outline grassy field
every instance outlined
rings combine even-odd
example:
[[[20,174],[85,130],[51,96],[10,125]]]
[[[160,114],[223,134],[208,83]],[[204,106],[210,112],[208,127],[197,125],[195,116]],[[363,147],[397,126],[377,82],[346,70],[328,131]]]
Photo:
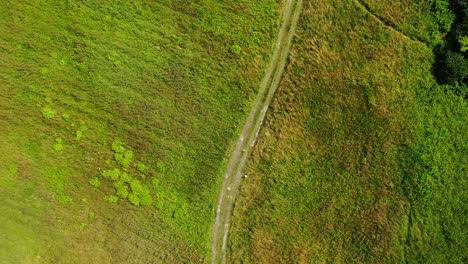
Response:
[[[455,16],[449,7],[449,1],[445,0],[434,0],[414,1],[402,0],[398,1],[376,0],[359,0],[359,2],[367,8],[371,12],[380,18],[383,22],[392,26],[397,30],[410,37],[418,40],[430,45],[434,45],[441,41],[449,30]]]
[[[433,1],[361,1],[328,0],[305,3],[289,67],[260,136],[239,195],[233,219],[230,244],[230,258],[232,263],[465,263],[467,259],[466,205],[467,125],[468,110],[465,98],[452,94],[450,87],[438,84],[432,74],[434,56],[431,49],[445,32],[442,23],[430,19]]]
[[[3,227],[0,231],[0,262],[5,263],[177,263],[202,262],[207,259],[210,240],[210,229],[225,159],[255,95],[271,52],[282,2],[271,0],[216,1],[206,0],[189,3],[177,0],[141,1],[7,1],[0,4],[0,148],[4,154],[0,157],[0,208]]]

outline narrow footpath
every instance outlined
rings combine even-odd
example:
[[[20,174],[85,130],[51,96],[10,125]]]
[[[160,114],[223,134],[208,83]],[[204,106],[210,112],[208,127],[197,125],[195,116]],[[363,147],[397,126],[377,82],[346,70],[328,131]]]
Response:
[[[226,253],[231,217],[237,193],[242,177],[242,171],[249,156],[255,144],[264,119],[269,106],[278,87],[284,71],[289,53],[291,48],[296,26],[301,13],[302,0],[287,0],[282,16],[282,22],[276,43],[274,52],[266,73],[262,81],[259,92],[237,142],[236,146],[231,155],[226,170],[223,183],[221,187],[212,236],[212,251],[211,262],[215,264],[222,263],[226,263]]]

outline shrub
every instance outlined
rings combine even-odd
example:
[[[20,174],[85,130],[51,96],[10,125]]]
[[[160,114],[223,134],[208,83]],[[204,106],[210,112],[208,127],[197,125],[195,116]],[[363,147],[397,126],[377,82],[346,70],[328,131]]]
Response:
[[[122,145],[122,142],[118,139],[116,139],[112,144],[111,149],[116,153],[123,153],[125,149]]]
[[[140,196],[140,204],[144,206],[152,205],[153,201],[149,191],[149,190],[144,189],[146,190],[142,192]]]
[[[112,172],[112,174],[110,176],[111,180],[115,181],[119,180],[120,172],[118,169],[114,169]]]
[[[125,169],[129,168],[132,162],[134,155],[133,151],[129,150],[124,150],[126,149],[122,146],[122,142],[117,139],[112,143],[111,147],[114,152],[114,157],[115,161]],[[146,167],[145,165],[141,163],[137,169],[139,168],[144,170]]]
[[[108,196],[107,196],[103,199],[107,202],[113,204],[117,203],[119,199],[120,198],[114,195],[110,195]]]
[[[50,106],[45,106],[47,107],[42,108],[42,113],[43,117],[47,119],[51,119],[55,118],[56,114],[56,111],[49,107]]]
[[[130,185],[132,192],[138,193],[141,192],[142,188],[141,182],[139,180],[135,179],[130,183]]]
[[[121,162],[122,162],[124,158],[123,159],[123,154],[121,153],[115,153],[114,156],[115,161],[119,164],[121,164]]]
[[[140,205],[140,199],[137,194],[136,194],[132,192],[128,197],[129,202],[133,205],[138,206]]]
[[[151,182],[153,186],[154,188],[155,186],[155,188],[159,186],[159,179],[155,178],[154,177],[151,181]]]
[[[70,115],[66,113],[63,113],[62,115],[62,119],[66,120],[64,121],[69,121],[70,119]]]
[[[129,168],[130,167],[133,156],[134,155],[132,151],[128,150],[127,150],[122,153],[115,153],[114,156],[115,161],[125,169]]]
[[[63,140],[60,138],[56,138],[55,141],[55,145],[54,143],[53,148],[55,151],[59,151],[63,150],[63,146],[62,144]]]
[[[130,150],[128,150],[123,153],[125,154],[123,154],[125,159],[129,159],[129,160],[133,159],[134,155],[134,153]]]
[[[88,129],[88,127],[87,127],[85,122],[84,121],[80,121],[80,128],[79,130],[83,131],[81,132],[86,132]]]
[[[115,181],[114,186],[116,190],[116,194],[120,197],[123,198],[127,198],[127,197],[129,194],[128,187],[123,183],[119,181],[120,182],[116,182]]]
[[[130,150],[125,150],[123,154],[121,159],[120,160],[120,165],[124,168],[129,168],[134,155],[132,151]],[[116,153],[116,155],[119,154],[121,153]]]
[[[90,212],[88,215],[88,218],[91,222],[95,217],[95,213],[94,212]]]
[[[88,129],[88,128],[85,123],[86,122],[80,121],[80,128],[75,132],[76,138],[75,136],[75,140],[79,141],[80,140],[84,137],[84,131],[85,133]]]
[[[150,192],[149,188],[138,180],[134,179],[130,184],[131,190],[131,192],[128,197],[130,203],[137,206],[141,205],[145,206],[147,205],[151,205],[153,201]]]
[[[101,183],[99,179],[100,178],[95,177],[91,179],[90,178],[89,183],[90,185],[97,188],[101,185]]]
[[[77,130],[75,133],[75,139],[76,141],[80,141],[82,139],[84,135],[82,131],[81,130]]]
[[[120,170],[116,168],[117,169],[103,171],[102,174],[103,177],[105,178],[109,178],[113,180],[113,181],[117,181],[119,178],[120,174]]]
[[[468,36],[463,36],[459,38],[460,50],[461,52],[465,52],[468,51]]]
[[[62,194],[59,194],[57,200],[58,198],[58,201],[62,204],[68,204],[72,202],[73,200],[70,196]]]
[[[129,183],[129,185],[132,181],[133,180],[132,177],[127,174],[128,173],[122,172],[120,175],[120,179],[119,181],[123,183]]]
[[[87,223],[81,223],[79,227],[80,230],[82,231],[83,230],[87,227]]]
[[[455,18],[455,16],[449,6],[449,1],[445,0],[433,0],[433,5],[432,9],[435,14],[434,18],[438,25],[440,30],[443,32],[449,32],[452,24]]]
[[[463,82],[464,79],[468,77],[468,60],[464,58],[462,54],[449,51],[448,51],[446,55],[445,62],[447,78],[448,83]]]
[[[147,172],[149,169],[146,165],[139,161],[138,161],[135,166],[137,170],[143,173]]]
[[[53,149],[58,152],[63,150],[63,148],[64,148],[62,144],[58,143],[56,143],[53,145]]]
[[[239,55],[241,52],[241,47],[239,45],[235,44],[230,47],[230,52],[236,55]]]

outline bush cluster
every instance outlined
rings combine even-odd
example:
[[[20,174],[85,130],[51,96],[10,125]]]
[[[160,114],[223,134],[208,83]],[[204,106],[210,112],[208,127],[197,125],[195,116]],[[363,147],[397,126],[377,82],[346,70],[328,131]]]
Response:
[[[435,70],[436,76],[440,83],[451,85],[455,93],[464,96],[466,95],[468,82],[468,2],[465,0],[453,0],[449,6],[449,0],[438,0],[436,5],[435,16],[440,20],[446,21],[443,26],[443,29],[449,29],[449,31],[440,45],[435,48],[436,58]],[[454,23],[449,23],[450,19],[447,18],[451,15],[455,14],[455,19],[450,20]]]
[[[132,204],[137,206],[142,205],[151,205],[153,202],[151,195],[150,190],[146,185],[142,183],[137,179],[135,179],[129,175],[125,172],[122,172],[118,169],[102,171],[102,176],[113,181],[113,185],[115,189],[116,195],[117,199],[108,196],[105,200],[112,203],[117,202],[118,198],[127,199]]]
[[[150,205],[154,202],[151,196],[150,188],[139,180],[132,177],[127,170],[132,167],[137,171],[141,173],[141,178],[145,180],[146,176],[142,173],[148,172],[150,168],[141,161],[132,162],[134,155],[132,151],[125,149],[121,140],[116,139],[111,143],[111,148],[114,153],[114,158],[119,166],[121,167],[103,171],[100,175],[104,178],[112,181],[112,184],[115,190],[115,195],[106,196],[105,201],[112,203],[116,203],[120,198],[128,200],[132,205],[140,206],[138,205]],[[95,187],[99,187],[101,183],[97,177],[92,179],[88,182]],[[165,170],[163,163],[158,163],[158,168],[161,172]]]
[[[47,119],[51,119],[55,118],[57,113],[56,112],[56,111],[51,108],[52,107],[47,106],[43,108],[42,108],[41,112],[42,112],[43,117]]]
[[[134,156],[133,152],[131,150],[127,150],[122,146],[122,142],[119,140],[115,140],[112,144],[112,149],[114,152],[114,157],[115,161],[125,169],[128,169],[132,163],[132,160]],[[141,168],[141,163],[140,166]]]

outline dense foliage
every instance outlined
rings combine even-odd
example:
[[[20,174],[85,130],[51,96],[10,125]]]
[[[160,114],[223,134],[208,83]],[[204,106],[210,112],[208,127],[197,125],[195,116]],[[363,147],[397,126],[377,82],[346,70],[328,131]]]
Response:
[[[450,8],[451,13],[455,14],[455,18],[450,26],[449,30],[435,49],[435,52],[437,56],[435,67],[435,73],[440,83],[449,84],[455,93],[463,97],[467,97],[468,73],[468,2],[465,0],[452,0],[449,5],[447,0],[438,0],[441,1],[445,1],[447,8]],[[447,17],[446,13],[435,12],[434,15],[435,19]]]

